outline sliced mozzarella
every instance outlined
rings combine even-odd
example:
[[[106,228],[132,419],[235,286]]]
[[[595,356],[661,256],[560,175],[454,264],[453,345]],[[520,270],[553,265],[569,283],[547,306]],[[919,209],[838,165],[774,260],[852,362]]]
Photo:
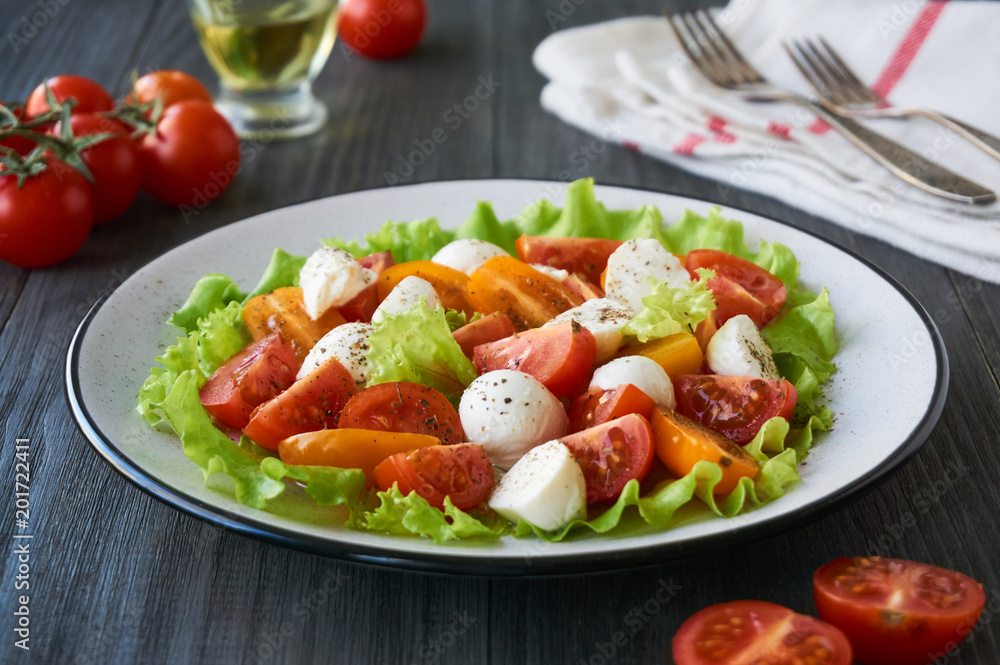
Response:
[[[451,242],[440,250],[432,257],[431,261],[450,267],[470,275],[477,268],[494,256],[503,255],[505,256],[509,254],[497,245],[479,239],[460,239]]]
[[[313,371],[331,357],[335,357],[348,371],[359,386],[366,384],[370,377],[366,354],[369,348],[368,338],[374,328],[370,324],[359,322],[344,323],[330,331],[320,339],[307,355],[297,375],[297,379],[301,379]]]
[[[612,253],[608,261],[605,288],[607,297],[626,305],[636,312],[642,311],[643,306],[641,299],[650,294],[650,287],[647,278],[651,276],[665,282],[672,288],[679,288],[690,280],[689,275],[676,257],[665,249],[660,242],[654,239],[638,239],[627,241]]]
[[[461,423],[469,441],[483,445],[491,463],[508,470],[529,450],[542,443],[565,435],[568,430],[568,417],[560,401],[533,376],[507,369],[488,372],[475,379],[463,393],[459,407]]]
[[[533,263],[528,265],[560,282],[565,281],[569,276],[569,272],[566,270],[556,268],[541,264]]]
[[[346,251],[331,247],[323,247],[309,257],[300,272],[300,285],[302,289],[305,309],[311,318],[317,319],[329,308],[345,304],[376,279],[378,275],[373,271],[363,267]]]
[[[639,355],[617,358],[596,369],[589,387],[613,390],[623,384],[632,384],[641,390],[660,407],[675,409],[676,404],[672,382],[664,369],[652,359]]]
[[[558,441],[550,441],[527,452],[498,483],[488,503],[498,514],[514,522],[524,519],[543,529],[550,530],[560,529],[576,519],[584,519],[586,515],[586,487],[582,470],[567,447]]]
[[[618,302],[605,297],[591,300],[558,315],[548,322],[543,327],[573,320],[593,334],[597,343],[596,363],[601,364],[613,357],[622,344],[623,338],[622,328],[633,316],[632,310]]]
[[[421,297],[425,298],[427,306],[433,310],[439,306],[439,299],[432,285],[424,279],[411,275],[401,280],[378,306],[372,316],[372,323],[380,321],[385,314],[395,314],[403,312],[409,309],[418,302]]]
[[[747,315],[739,315],[731,318],[717,330],[710,340],[706,348],[706,362],[713,373],[734,376],[744,376],[763,379],[780,378],[771,351],[753,322]]]

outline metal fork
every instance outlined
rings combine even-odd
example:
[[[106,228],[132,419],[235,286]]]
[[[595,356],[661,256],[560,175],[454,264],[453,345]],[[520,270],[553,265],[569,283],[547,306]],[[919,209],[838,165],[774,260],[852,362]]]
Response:
[[[819,99],[825,106],[837,114],[849,117],[872,118],[922,116],[938,122],[959,134],[995,158],[1000,160],[1000,138],[985,132],[944,114],[926,108],[894,106],[863,83],[823,38],[819,37],[816,41],[807,39],[782,45]]]
[[[698,70],[710,83],[724,93],[754,101],[786,101],[801,105],[825,121],[874,159],[899,177],[932,193],[958,201],[981,204],[990,203],[997,199],[994,192],[938,165],[915,152],[849,119],[836,115],[814,100],[776,88],[751,66],[706,10],[699,11],[664,15],[679,42]]]

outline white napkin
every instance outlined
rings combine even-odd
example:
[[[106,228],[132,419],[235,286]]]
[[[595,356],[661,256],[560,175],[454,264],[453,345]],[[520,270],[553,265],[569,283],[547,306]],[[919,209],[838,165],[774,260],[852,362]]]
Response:
[[[534,52],[534,66],[550,80],[541,94],[542,107],[583,130],[719,181],[720,203],[738,188],[760,192],[835,222],[854,232],[873,236],[922,257],[988,281],[1000,283],[1000,204],[976,206],[954,202],[921,191],[897,178],[803,108],[785,103],[750,103],[720,94],[703,81],[686,57],[662,16],[629,18],[558,32],[544,40]],[[1000,136],[1000,3],[845,0],[735,0],[715,18],[751,63],[777,86],[812,96],[780,44],[786,40],[823,35],[863,80],[897,104],[930,107]],[[972,180],[1000,192],[1000,163],[937,123],[917,118],[905,120],[869,120],[865,124]]]

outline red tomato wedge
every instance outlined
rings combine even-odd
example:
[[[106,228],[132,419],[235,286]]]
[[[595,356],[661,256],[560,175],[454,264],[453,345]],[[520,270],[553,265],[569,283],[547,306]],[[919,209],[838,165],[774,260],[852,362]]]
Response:
[[[310,374],[295,382],[286,390],[273,399],[263,404],[253,413],[250,421],[243,432],[258,445],[273,450],[278,450],[278,444],[287,437],[306,432],[336,428],[341,411],[351,396],[355,393],[356,385],[352,376],[336,358],[330,358]]]
[[[624,243],[617,240],[590,238],[545,237],[522,235],[515,241],[515,248],[519,258],[524,262],[544,265],[554,268],[566,270],[571,273],[579,273],[592,283],[599,284],[601,274],[606,268],[609,256]]]
[[[584,302],[582,298],[555,279],[511,256],[493,256],[470,275],[468,284],[469,298],[476,310],[484,314],[499,312],[507,315],[518,330],[525,330],[541,326],[555,316]]]
[[[576,432],[634,413],[649,419],[656,403],[640,389],[631,384],[623,384],[610,391],[594,388],[576,397],[571,401],[568,411],[571,431]]]
[[[557,397],[566,396],[578,388],[589,375],[596,355],[596,340],[591,332],[574,321],[532,329],[498,341],[475,346],[473,361],[475,366],[480,373],[501,369],[510,369],[528,374],[537,379]]]
[[[672,652],[676,665],[749,665],[753,664],[782,665],[852,665],[852,649],[846,637],[835,627],[808,616],[798,614],[782,606],[764,601],[738,600],[709,606],[689,617],[673,637]]]
[[[776,416],[791,420],[797,401],[797,390],[788,380],[774,379],[765,380],[749,377],[687,374],[672,376],[677,404],[676,410],[683,415],[722,434],[737,443],[743,445],[751,441],[765,422]]]
[[[943,658],[972,630],[984,607],[985,595],[980,585],[970,577],[944,568],[903,560],[874,557],[839,558],[817,570],[812,581],[818,615],[844,632],[850,641],[859,660],[876,665],[923,665]]]
[[[443,509],[445,497],[449,497],[456,507],[463,510],[471,509],[489,497],[494,484],[493,469],[482,446],[478,444],[467,443],[455,446],[437,445],[394,455],[386,459],[375,468],[374,475],[377,484],[384,491],[388,491],[394,483],[398,485],[400,492],[406,496],[415,491],[435,507]]]
[[[341,413],[339,427],[407,433],[425,434],[439,438],[442,444],[455,444],[466,441],[459,416],[453,405],[437,390],[420,384],[404,382],[390,382],[369,387],[351,397]]]
[[[787,289],[775,275],[747,260],[719,250],[700,249],[689,252],[686,257],[685,266],[693,278],[697,278],[696,269],[703,268],[714,270],[716,276],[708,281],[708,285],[718,305],[712,316],[716,325],[720,326],[734,316],[746,313],[760,329],[777,315],[787,295]]]
[[[514,335],[516,331],[510,319],[501,313],[493,313],[465,325],[454,331],[453,336],[467,357],[473,358],[475,347],[485,343],[497,341]]]
[[[274,334],[252,343],[230,358],[216,370],[200,390],[200,398],[203,406],[216,420],[230,428],[243,429],[249,423],[252,411],[259,405],[277,396],[295,381],[298,366],[293,349],[283,342],[280,335]]]
[[[564,437],[558,440],[568,447],[582,469],[586,485],[588,502],[616,499],[626,483],[633,479],[641,481],[650,469],[654,456],[654,447],[652,430],[648,421],[638,414],[632,414]]]
[[[352,299],[337,309],[347,322],[370,322],[372,316],[380,301],[378,293],[378,285],[377,280],[365,288]],[[391,252],[385,251],[367,255],[357,260],[360,265],[373,271],[380,276],[387,269],[395,265]]]

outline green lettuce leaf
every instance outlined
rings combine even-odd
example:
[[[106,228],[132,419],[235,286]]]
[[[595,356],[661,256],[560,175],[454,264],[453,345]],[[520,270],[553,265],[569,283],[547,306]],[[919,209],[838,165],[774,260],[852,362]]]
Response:
[[[280,248],[276,248],[263,275],[256,286],[244,299],[244,303],[252,298],[272,291],[279,288],[299,285],[299,274],[308,257],[292,255]]]
[[[349,252],[357,258],[380,251],[391,251],[396,263],[417,260],[428,260],[439,250],[455,238],[455,232],[442,230],[436,218],[401,223],[386,221],[377,232],[364,235],[362,241],[354,240],[347,242],[340,238],[329,238],[322,241],[325,246],[337,247]]]
[[[640,496],[640,484],[634,480],[628,482],[616,502],[602,514],[586,520],[577,520],[556,531],[547,531],[520,519],[515,528],[515,537],[534,535],[549,542],[562,541],[575,531],[588,530],[598,533],[606,533],[619,525],[627,508],[634,506],[642,520],[653,526],[668,527],[677,511],[697,497],[712,512],[721,517],[730,518],[783,496],[790,486],[800,481],[796,466],[799,449],[790,447],[793,443],[805,452],[811,440],[811,429],[816,423],[810,422],[807,433],[790,431],[787,421],[781,418],[773,418],[766,423],[746,448],[761,466],[755,479],[745,478],[725,497],[717,497],[712,491],[722,478],[721,468],[715,463],[704,461],[697,463],[692,470],[682,478],[661,483],[645,496]]]
[[[381,504],[372,511],[361,512],[352,516],[347,525],[352,528],[393,534],[429,537],[438,543],[460,538],[474,538],[495,540],[510,530],[506,522],[498,521],[488,524],[457,508],[446,497],[444,511],[435,508],[414,491],[404,497],[396,484],[387,492],[377,492]]]
[[[243,305],[239,302],[233,301],[224,307],[211,312],[199,320],[197,326],[197,349],[200,369],[205,378],[210,377],[215,370],[229,358],[250,343],[251,337],[242,318]]]
[[[197,283],[183,305],[168,319],[168,323],[181,328],[186,332],[192,332],[197,326],[197,321],[215,310],[224,307],[232,302],[242,301],[245,296],[229,276],[217,273],[210,273],[201,278]]]
[[[275,457],[266,457],[260,461],[260,470],[271,479],[279,481],[286,477],[306,484],[305,490],[320,505],[325,506],[342,505],[353,506],[357,504],[365,488],[366,480],[364,472],[359,469],[344,469],[325,466],[287,465]]]
[[[502,223],[497,217],[490,202],[479,201],[472,215],[455,230],[455,239],[473,238],[490,242],[502,248],[510,254],[516,257],[515,241],[521,234],[521,230],[515,221],[511,220]]]
[[[415,305],[405,312],[385,316],[373,325],[373,331],[369,337],[369,349],[366,355],[371,377],[368,385],[390,382],[407,381],[429,386],[441,392],[456,404],[464,388],[478,376],[475,368],[454,339],[443,308],[430,309],[422,297]]]
[[[636,336],[641,343],[681,332],[694,333],[696,326],[707,317],[717,307],[712,293],[707,286],[708,280],[714,277],[714,271],[698,268],[699,279],[690,281],[678,288],[673,288],[653,277],[647,277],[650,287],[650,295],[642,298],[643,309],[623,327],[623,332]]]

